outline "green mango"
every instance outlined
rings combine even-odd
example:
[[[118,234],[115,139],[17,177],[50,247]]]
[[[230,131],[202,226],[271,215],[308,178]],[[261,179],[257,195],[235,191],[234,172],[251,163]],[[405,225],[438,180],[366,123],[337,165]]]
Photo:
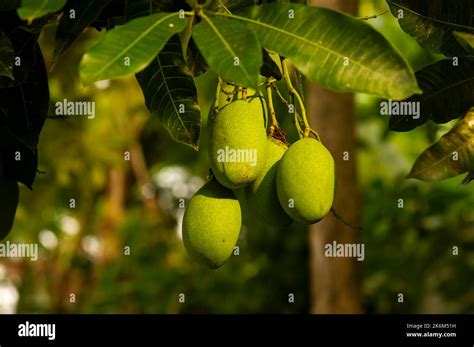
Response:
[[[19,190],[18,183],[13,179],[8,178],[4,176],[0,175],[0,240],[4,239],[9,233],[12,229],[19,200]]]
[[[332,206],[335,190],[335,167],[334,160],[330,152],[318,141],[312,138],[304,138],[292,144],[280,161],[277,172],[277,191],[280,204],[289,216],[295,220],[305,223],[312,224],[318,222],[327,215]]]
[[[186,209],[183,219],[182,233],[184,245],[188,253],[197,261],[213,269],[215,269],[223,265],[231,255],[236,244],[239,236],[242,223],[242,217],[239,203],[234,193],[221,185],[214,179],[207,183],[193,196]]]
[[[276,183],[277,170],[279,162],[288,148],[283,142],[270,138],[267,141],[266,160],[263,170],[259,177],[246,188],[246,195],[248,210],[255,215],[255,219],[267,225],[279,227],[285,227],[292,223],[292,219],[288,215],[281,206],[278,199]]]
[[[259,176],[264,166],[266,145],[266,131],[264,123],[264,111],[265,105],[264,100],[259,97],[245,99],[231,102],[217,112],[211,112],[208,122],[208,152],[211,168],[216,179],[227,188],[236,189],[247,186]]]

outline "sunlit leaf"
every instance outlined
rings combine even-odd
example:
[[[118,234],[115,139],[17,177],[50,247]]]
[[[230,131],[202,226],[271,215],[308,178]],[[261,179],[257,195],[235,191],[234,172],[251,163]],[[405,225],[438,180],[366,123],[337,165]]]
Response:
[[[193,28],[193,37],[199,49],[210,68],[225,80],[233,82],[239,85],[251,87],[257,87],[259,70],[262,63],[262,57],[260,45],[252,31],[248,29],[245,25],[227,18],[213,17],[204,16],[201,22]]]
[[[160,13],[149,16],[138,18],[131,21],[106,33],[103,38],[84,55],[80,64],[80,73],[82,81],[86,86],[96,81],[126,76],[138,72],[147,66],[164,46],[172,35],[183,30],[187,23],[187,19],[179,17],[179,13]]]
[[[65,6],[66,0],[22,0],[21,6],[18,10],[18,14],[20,18],[30,21],[43,16],[47,14],[56,12],[60,10]]]
[[[383,36],[365,22],[345,14],[324,8],[309,7],[297,4],[268,4],[270,5],[255,6],[230,17],[251,27],[264,47],[279,53],[289,59],[303,73],[309,78],[330,89],[352,92],[364,92],[391,99],[403,99],[420,92],[412,71],[405,61]],[[224,14],[216,14],[220,16],[229,16]]]

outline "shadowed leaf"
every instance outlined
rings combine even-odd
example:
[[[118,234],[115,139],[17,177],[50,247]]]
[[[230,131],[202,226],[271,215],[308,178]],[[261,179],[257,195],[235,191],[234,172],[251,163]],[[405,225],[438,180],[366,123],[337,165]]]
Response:
[[[443,60],[427,66],[417,72],[416,75],[420,88],[423,90],[423,94],[414,96],[406,100],[409,102],[420,102],[420,114],[418,119],[414,119],[413,115],[397,116],[391,116],[389,126],[391,130],[398,131],[409,131],[431,120],[437,123],[445,123],[457,118],[466,113],[470,107],[474,105],[474,58],[459,58],[459,65],[453,65],[453,59]]]
[[[454,31],[474,33],[474,28],[472,24],[472,10],[474,7],[474,2],[470,0],[438,0],[423,1],[417,0],[387,0],[393,15],[397,18],[402,29],[417,40],[420,45],[436,53],[442,53],[448,56],[462,56],[468,53],[457,40],[453,34]]]
[[[65,9],[64,14],[60,22],[56,31],[53,65],[54,65],[62,54],[67,50],[83,31],[88,26],[98,17],[101,11],[111,0],[69,0]]]
[[[406,178],[414,178],[425,181],[437,181],[456,176],[469,171],[474,171],[474,109],[471,109],[459,123],[436,143],[422,153],[415,163],[410,173]]]
[[[163,49],[147,68],[137,75],[137,79],[143,91],[146,104],[151,113],[159,119],[161,123],[170,133],[175,140],[191,146],[197,150],[201,126],[200,119],[200,111],[197,99],[197,92],[192,75],[185,62],[179,37],[175,35],[170,40]]]

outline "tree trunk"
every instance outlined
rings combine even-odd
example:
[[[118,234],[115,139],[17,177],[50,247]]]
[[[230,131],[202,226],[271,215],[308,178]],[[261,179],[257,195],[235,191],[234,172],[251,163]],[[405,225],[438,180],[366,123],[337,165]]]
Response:
[[[337,180],[337,188],[333,208],[346,221],[356,225],[360,225],[361,209],[361,200],[357,184],[355,154],[356,150],[354,98],[352,94],[331,92],[311,84],[309,91],[309,107],[312,125],[319,133],[325,146],[330,150],[335,160]],[[310,312],[315,313],[358,313],[362,312],[361,295],[360,263],[354,258],[330,258],[324,256],[324,246],[335,241],[339,243],[360,243],[360,231],[347,226],[330,214],[321,222],[310,227],[310,281],[311,289],[310,293],[311,303]],[[357,14],[358,0],[310,0],[310,5],[326,7],[353,14]],[[349,156],[348,160],[344,160],[345,151]]]

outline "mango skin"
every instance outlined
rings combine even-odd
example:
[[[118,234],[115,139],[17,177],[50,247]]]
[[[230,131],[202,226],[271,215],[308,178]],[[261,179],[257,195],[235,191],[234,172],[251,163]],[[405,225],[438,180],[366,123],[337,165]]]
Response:
[[[211,168],[215,177],[221,184],[230,189],[236,189],[244,187],[248,185],[256,179],[261,173],[265,161],[266,139],[266,133],[264,115],[264,101],[259,97],[255,96],[246,100],[238,100],[226,105],[216,113],[211,112],[208,122],[208,153]],[[236,162],[229,160],[222,161],[222,153],[228,153],[239,150],[243,150],[243,153],[254,155],[255,162],[244,158]]]
[[[279,200],[281,205],[288,215],[295,220],[303,223],[312,224],[318,222],[327,215],[331,208],[333,203],[335,188],[335,167],[334,160],[330,152],[318,141],[312,138],[304,138],[292,144],[280,161],[277,172],[277,191]],[[290,198],[294,205],[290,207]]]
[[[183,219],[182,234],[183,232],[183,242],[186,249],[190,256],[200,263],[206,265],[211,268],[215,269],[223,265],[231,255],[239,237],[242,221],[242,217],[239,203],[234,193],[228,189],[219,184],[215,179],[207,183],[193,196],[186,209]]]
[[[15,218],[17,208],[19,200],[19,190],[18,183],[14,180],[0,175],[0,240],[4,239],[8,235],[12,228]]]
[[[259,177],[246,188],[246,195],[248,210],[255,215],[255,219],[266,225],[277,227],[284,227],[291,224],[292,220],[281,206],[278,199],[276,179],[279,162],[288,148],[285,144],[277,140],[269,138],[267,141],[266,159],[264,167]]]

